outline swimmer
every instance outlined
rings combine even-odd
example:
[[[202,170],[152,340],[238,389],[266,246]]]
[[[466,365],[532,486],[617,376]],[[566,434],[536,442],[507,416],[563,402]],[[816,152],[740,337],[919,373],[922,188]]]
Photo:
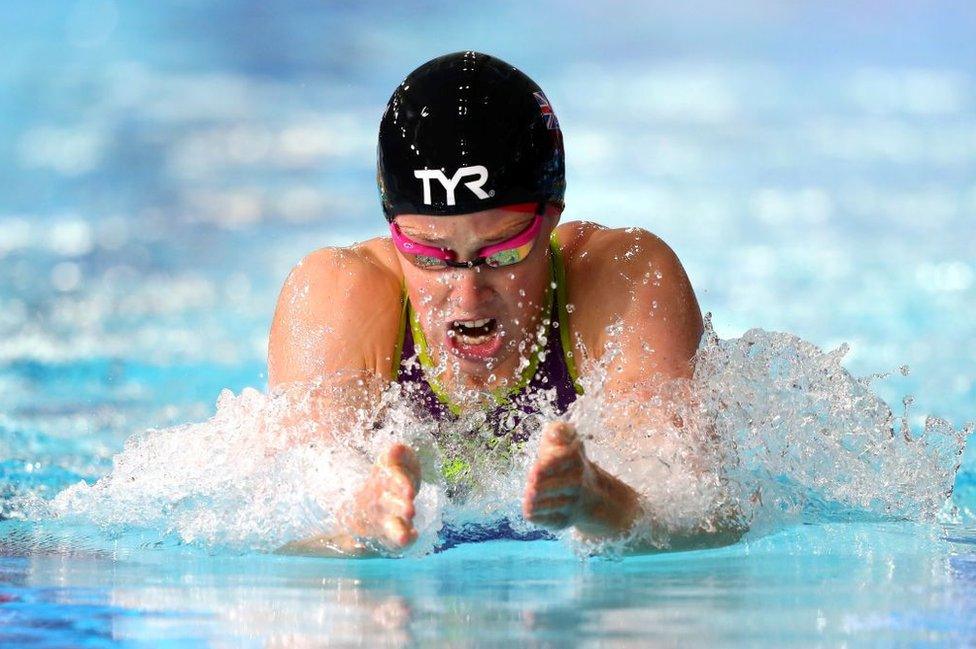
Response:
[[[323,248],[309,254],[293,270],[282,289],[270,333],[269,387],[352,373],[370,378],[362,398],[375,401],[386,383],[397,382],[410,389],[418,408],[436,418],[449,418],[474,407],[510,413],[526,394],[553,389],[558,412],[562,412],[582,393],[581,378],[597,370],[602,350],[614,344],[619,352],[606,371],[605,394],[647,394],[648,382],[690,377],[704,322],[693,290],[677,256],[661,239],[639,228],[611,229],[587,222],[559,223],[564,207],[564,148],[560,125],[544,92],[528,76],[497,58],[470,51],[437,57],[414,70],[392,94],[379,127],[377,183],[390,235],[346,248]],[[583,538],[599,540],[623,535],[643,513],[636,490],[589,459],[582,439],[572,424],[556,420],[545,426],[524,490],[522,508],[525,519],[550,531],[572,527]],[[384,452],[356,497],[339,512],[342,533],[292,544],[292,550],[367,554],[375,550],[398,552],[416,540],[414,499],[420,486],[420,461],[408,446],[397,443]],[[607,422],[625,434],[641,421]],[[493,395],[486,403],[470,395]]]

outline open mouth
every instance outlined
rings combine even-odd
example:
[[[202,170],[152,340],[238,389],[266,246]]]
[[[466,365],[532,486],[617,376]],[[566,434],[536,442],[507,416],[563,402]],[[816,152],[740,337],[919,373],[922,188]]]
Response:
[[[450,346],[461,355],[477,359],[492,358],[500,349],[502,340],[497,322],[494,318],[482,318],[471,320],[456,320],[451,322],[449,326],[448,338]]]

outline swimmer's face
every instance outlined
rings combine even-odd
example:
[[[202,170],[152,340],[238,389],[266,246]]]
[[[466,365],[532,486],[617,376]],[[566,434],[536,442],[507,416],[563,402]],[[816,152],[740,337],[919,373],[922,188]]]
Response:
[[[416,311],[435,362],[446,362],[449,375],[459,372],[478,382],[485,382],[493,373],[498,380],[514,377],[520,357],[528,357],[543,310],[551,277],[548,247],[549,237],[559,218],[558,211],[549,205],[531,251],[524,260],[513,265],[494,268],[483,265],[472,268],[423,269],[417,266],[397,251],[411,305]],[[525,231],[534,221],[534,214],[497,209],[456,216],[398,215],[395,222],[405,237],[428,246],[448,248],[456,253],[458,262],[474,259],[483,248],[509,239]]]

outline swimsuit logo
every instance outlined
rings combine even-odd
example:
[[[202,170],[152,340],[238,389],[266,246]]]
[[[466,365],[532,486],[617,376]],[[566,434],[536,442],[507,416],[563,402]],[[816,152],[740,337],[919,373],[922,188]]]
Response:
[[[462,178],[469,176],[477,176],[478,179],[463,183],[481,200],[489,198],[490,194],[484,191],[482,187],[488,179],[488,169],[480,164],[475,166],[463,167],[457,169],[452,178],[448,179],[442,171],[438,169],[414,170],[415,177],[423,181],[423,202],[427,205],[432,204],[430,179],[437,179],[445,189],[448,207],[455,205],[455,189]]]

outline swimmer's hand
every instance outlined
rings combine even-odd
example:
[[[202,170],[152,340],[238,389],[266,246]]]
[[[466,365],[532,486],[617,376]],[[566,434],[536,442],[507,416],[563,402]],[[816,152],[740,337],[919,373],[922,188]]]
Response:
[[[371,541],[377,542],[386,550],[394,552],[404,549],[417,540],[417,532],[412,524],[415,514],[414,500],[420,488],[421,476],[420,462],[412,448],[397,442],[384,452],[373,466],[369,477],[350,505],[340,512],[340,521],[352,535]]]
[[[523,498],[523,515],[528,521],[554,531],[573,525],[583,537],[603,538],[620,535],[630,529],[640,512],[638,494],[622,481],[606,472],[586,457],[584,446],[573,425],[562,421],[552,421],[544,428],[536,461],[529,472]]]
[[[402,551],[416,541],[418,535],[413,523],[415,512],[414,500],[420,488],[421,476],[420,463],[414,451],[404,444],[396,443],[386,450],[373,465],[369,477],[352,500],[339,511],[337,518],[342,532],[290,543],[279,551],[288,553],[313,554],[324,556],[373,556]]]

